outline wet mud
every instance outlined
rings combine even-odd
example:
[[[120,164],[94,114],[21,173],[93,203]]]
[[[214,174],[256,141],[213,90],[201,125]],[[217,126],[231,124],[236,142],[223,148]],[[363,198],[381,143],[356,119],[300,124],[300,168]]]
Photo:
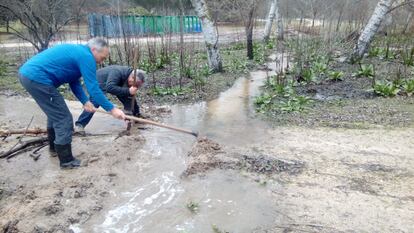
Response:
[[[272,175],[282,172],[286,172],[293,175],[301,172],[305,165],[305,164],[299,161],[291,161],[274,158],[259,153],[250,152],[249,154],[237,152],[231,152],[228,148],[227,150],[216,142],[207,138],[203,138],[198,140],[191,150],[188,154],[187,168],[181,176],[186,177],[194,175],[202,175],[213,169],[228,169],[242,171],[259,174]]]

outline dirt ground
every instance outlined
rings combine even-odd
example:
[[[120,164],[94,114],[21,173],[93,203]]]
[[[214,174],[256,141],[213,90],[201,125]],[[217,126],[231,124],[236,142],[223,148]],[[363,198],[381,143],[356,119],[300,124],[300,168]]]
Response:
[[[184,175],[202,175],[212,169],[235,169],[255,181],[267,187],[268,191],[272,193],[274,204],[283,216],[255,231],[260,233],[269,232],[414,232],[414,145],[414,133],[412,129],[402,130],[369,130],[347,129],[280,127],[271,130],[269,141],[251,145],[247,148],[228,148],[204,139],[200,140],[189,154],[189,165]]]
[[[253,181],[265,187],[267,192],[271,192],[274,204],[280,212],[280,217],[254,231],[259,233],[270,232],[414,232],[414,198],[414,132],[411,128],[379,129],[349,129],[294,127],[275,127],[267,130],[267,140],[242,147],[232,147],[219,144],[206,138],[200,138],[188,155],[187,167],[182,176],[194,176],[206,174],[213,169],[229,169],[238,171]],[[151,158],[152,154],[143,152],[137,155],[136,151],[141,149],[146,139],[138,133],[128,136],[118,137],[114,130],[107,134],[98,134],[91,136],[74,138],[74,152],[83,162],[84,166],[75,172],[59,169],[57,158],[50,157],[46,147],[40,150],[41,158],[35,162],[27,152],[9,160],[0,159],[0,229],[4,232],[72,232],[69,226],[76,223],[82,225],[103,208],[113,190],[122,189],[122,185],[141,175],[140,171]],[[27,124],[27,119],[16,120],[12,109],[9,113],[1,112],[0,117],[3,126],[22,128]],[[5,151],[18,140],[13,137],[7,137],[1,144],[1,150]],[[169,113],[165,108],[159,108],[160,113],[153,109],[152,114]],[[27,107],[26,111],[35,111]]]
[[[111,117],[104,115],[94,117],[96,122],[103,122],[107,125],[103,129],[106,133],[89,134],[85,137],[74,137],[72,142],[74,155],[82,161],[82,168],[75,170],[60,170],[57,157],[51,157],[46,146],[38,151],[39,159],[35,160],[30,156],[33,150],[16,156],[10,159],[0,159],[0,216],[0,232],[73,232],[68,228],[72,224],[83,224],[95,213],[101,210],[109,193],[119,186],[139,175],[140,169],[151,155],[142,153],[137,156],[136,151],[141,148],[145,140],[138,129],[151,130],[141,125],[135,125],[130,135],[122,135],[123,124],[106,124]],[[23,97],[7,97],[0,104],[2,109],[0,114],[1,128],[18,129],[24,128],[29,121],[22,115],[17,119],[22,109],[16,108],[9,108],[10,102],[22,101]],[[24,108],[33,114],[34,119],[32,127],[43,127],[44,117],[34,102]],[[164,107],[146,109],[146,114],[157,120],[165,114],[169,114],[169,109]],[[19,137],[9,136],[0,142],[0,151],[4,152],[17,143]],[[73,112],[80,112],[79,108],[75,107],[76,103],[71,102],[69,105]],[[22,141],[30,140],[32,136],[26,135]],[[10,109],[7,113],[5,109]]]

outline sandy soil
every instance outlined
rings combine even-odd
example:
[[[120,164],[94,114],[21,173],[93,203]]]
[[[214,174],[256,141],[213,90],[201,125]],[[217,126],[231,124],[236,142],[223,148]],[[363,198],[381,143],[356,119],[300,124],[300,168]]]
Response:
[[[254,232],[413,232],[414,228],[414,133],[412,129],[402,130],[361,130],[320,128],[316,129],[290,127],[271,129],[269,138],[266,142],[250,145],[247,149],[227,148],[212,142],[201,139],[189,154],[189,167],[185,175],[202,175],[214,168],[225,169],[235,169],[263,185],[267,186],[267,190],[272,193],[274,204],[280,211],[281,217]]]

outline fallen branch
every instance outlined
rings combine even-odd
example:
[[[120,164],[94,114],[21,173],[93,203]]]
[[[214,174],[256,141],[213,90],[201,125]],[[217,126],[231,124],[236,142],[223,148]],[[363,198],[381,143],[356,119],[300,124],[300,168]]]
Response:
[[[12,147],[10,148],[8,152],[5,153],[8,153],[14,149],[20,142],[21,144],[21,142],[23,138],[26,134],[26,133],[30,126],[34,118],[34,117],[33,115],[29,123],[25,129],[23,134],[19,139],[17,143]]]
[[[26,129],[10,130],[0,130],[0,137],[11,136],[9,135],[18,134],[24,134],[26,130],[26,135],[29,134],[35,134],[33,135],[43,134],[47,133],[46,129],[36,128],[32,128],[34,129],[30,129],[24,130]]]
[[[42,138],[38,138],[20,142],[20,145],[14,147],[8,151],[1,154],[0,155],[0,160],[1,158],[5,158],[9,159],[22,152],[22,150],[27,151],[24,149],[33,149],[28,147],[43,145],[46,141],[47,144],[48,138],[46,137],[40,137]]]

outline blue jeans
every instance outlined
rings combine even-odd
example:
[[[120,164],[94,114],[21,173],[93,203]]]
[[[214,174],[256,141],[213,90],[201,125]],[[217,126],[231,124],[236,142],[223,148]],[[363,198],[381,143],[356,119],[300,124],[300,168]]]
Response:
[[[95,113],[88,112],[84,110],[83,111],[76,122],[75,121],[75,125],[78,125],[84,127],[89,123],[92,118],[94,114]],[[131,106],[132,98],[134,97],[123,97],[117,96],[117,97],[123,105],[125,110],[127,111],[131,111]],[[134,105],[134,110],[133,115],[135,116],[140,114],[140,110],[136,100],[135,102]],[[91,102],[95,107],[95,108],[99,108],[99,105],[91,98],[90,100]]]
[[[63,97],[54,86],[39,83],[31,80],[23,76],[19,75],[19,79],[23,87],[26,89],[46,115],[47,117],[47,128],[53,128],[55,132],[55,139],[54,143],[58,145],[64,145],[68,144],[72,142],[73,124],[73,119],[71,114],[65,102]]]

